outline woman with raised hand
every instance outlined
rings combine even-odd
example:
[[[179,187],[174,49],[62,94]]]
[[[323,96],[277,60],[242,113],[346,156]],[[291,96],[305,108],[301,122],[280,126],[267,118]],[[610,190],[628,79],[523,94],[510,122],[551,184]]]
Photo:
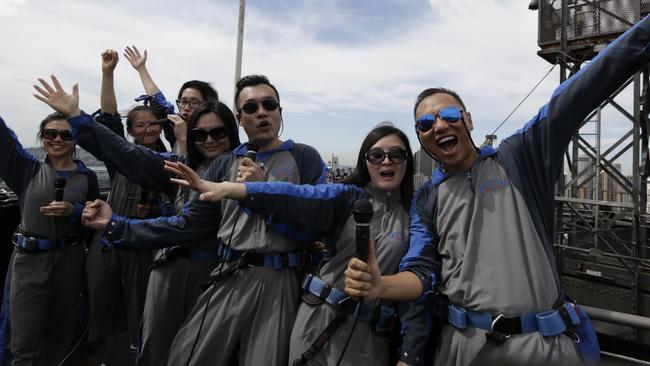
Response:
[[[19,197],[21,216],[20,227],[11,240],[15,248],[11,276],[9,307],[11,322],[11,352],[13,356],[13,365],[49,365],[59,363],[73,346],[78,337],[79,301],[82,286],[84,263],[84,235],[80,220],[81,210],[86,201],[96,199],[99,195],[96,175],[79,160],[74,159],[75,145],[74,136],[65,117],[59,113],[53,113],[40,122],[38,138],[46,155],[45,161],[41,162],[22,147],[15,134],[0,117],[0,176]],[[36,88],[47,92],[49,86],[44,85]]]
[[[159,153],[139,145],[129,143],[83,113],[71,120],[81,146],[85,148],[129,179],[145,188],[160,191],[175,198],[175,210],[180,211],[185,203],[197,195],[186,188],[176,192],[176,187],[169,180],[170,176],[164,169],[164,160],[184,161],[199,172],[205,171],[215,157],[239,145],[237,125],[233,113],[225,104],[213,100],[201,104],[189,120],[187,132],[187,157],[168,153]],[[150,275],[142,323],[142,348],[139,354],[141,365],[161,365],[176,333],[201,291],[201,286],[208,278],[211,271],[218,262],[215,233],[199,240],[164,249],[157,253]],[[46,102],[55,109],[68,110],[72,108],[58,103],[63,99],[60,95],[51,97]]]
[[[167,118],[173,123],[177,125],[183,121],[188,122],[190,118],[199,105],[205,101],[214,100],[218,100],[218,93],[209,83],[197,80],[191,80],[184,83],[179,90],[176,102],[178,109],[178,114],[176,114],[173,105],[167,101],[165,97],[153,80],[146,66],[146,63],[148,55],[146,50],[141,54],[136,46],[129,46],[124,50],[124,55],[133,67],[138,73],[142,82],[146,95],[137,99],[149,99],[153,107],[167,112]],[[187,153],[180,144],[177,148],[175,145],[173,151],[183,154]],[[166,137],[171,137],[171,131],[165,129]]]
[[[390,326],[397,314],[394,304],[386,302],[361,303],[344,295],[344,272],[348,262],[355,254],[355,223],[353,212],[356,200],[369,199],[374,213],[370,222],[370,238],[376,242],[378,261],[381,269],[391,273],[397,273],[399,261],[408,249],[408,206],[413,193],[413,159],[408,139],[402,131],[389,124],[382,124],[371,131],[362,143],[358,156],[356,173],[343,184],[308,186],[277,182],[217,183],[201,180],[197,174],[181,164],[168,162],[168,170],[184,178],[173,181],[202,192],[200,200],[220,201],[225,198],[239,200],[244,207],[255,213],[272,216],[273,222],[288,224],[297,230],[321,233],[325,237],[331,257],[320,269],[318,276],[307,275],[303,283],[303,301],[299,308],[290,341],[290,361],[295,365],[309,364],[335,365],[348,344],[351,351],[344,354],[345,365],[380,365],[388,363]],[[355,310],[358,310],[359,320],[354,330]]]

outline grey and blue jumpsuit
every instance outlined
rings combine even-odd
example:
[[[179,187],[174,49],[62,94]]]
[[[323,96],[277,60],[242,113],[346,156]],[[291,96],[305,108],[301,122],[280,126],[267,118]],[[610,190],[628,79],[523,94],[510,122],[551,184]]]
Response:
[[[487,314],[498,324],[496,317],[521,317],[555,309],[558,301],[564,300],[553,253],[554,184],[561,171],[562,156],[573,135],[587,116],[639,69],[650,61],[650,18],[647,17],[614,42],[585,67],[557,88],[549,101],[529,123],[511,137],[504,139],[497,150],[487,147],[480,150],[480,157],[467,172],[447,174],[442,166],[436,170],[431,181],[417,192],[412,209],[410,247],[401,264],[401,271],[411,271],[421,278],[425,293],[432,291],[432,285],[458,309],[466,312],[468,325],[463,329],[453,325],[444,325],[438,344],[435,365],[501,364],[532,365],[578,364],[582,362],[579,347],[569,335],[543,336],[537,330],[513,335],[500,344],[485,339],[486,330],[480,326],[470,326],[470,315]]]
[[[75,160],[76,167],[75,171],[61,172],[52,169],[47,158],[44,163],[39,161],[22,147],[15,135],[0,117],[0,176],[18,196],[21,213],[21,221],[18,234],[12,240],[15,246],[11,275],[9,312],[11,320],[11,351],[14,365],[57,365],[72,348],[79,334],[79,303],[83,280],[85,246],[83,228],[80,221],[81,212],[86,201],[98,198],[99,194],[97,176],[80,161]],[[53,202],[55,195],[54,181],[58,176],[66,179],[63,200],[75,205],[74,213],[69,217],[46,217],[40,213],[39,208]]]
[[[344,272],[350,259],[356,255],[355,238],[356,225],[351,212],[357,199],[366,198],[372,203],[374,214],[370,223],[370,238],[376,242],[378,264],[383,274],[395,274],[398,270],[400,261],[408,249],[409,207],[410,201],[401,199],[399,189],[388,192],[379,190],[370,183],[363,189],[353,185],[335,184],[311,186],[297,186],[285,183],[246,183],[248,198],[242,205],[253,212],[272,217],[274,222],[283,223],[302,230],[310,230],[324,235],[331,257],[319,270],[318,276],[308,275],[303,283],[304,295],[298,311],[291,335],[289,361],[301,359],[303,355],[330,324],[340,315],[346,316],[324,346],[312,355],[306,356],[303,361],[307,365],[335,365],[341,354],[353,326],[356,301],[338,306],[338,302],[344,298]],[[390,323],[397,325],[397,304],[377,301],[361,305],[364,310],[359,312],[364,319],[358,321],[341,365],[388,365],[390,350],[389,333]],[[383,335],[377,333],[380,328],[384,330]]]
[[[138,361],[144,365],[158,365],[162,364],[174,337],[202,291],[202,285],[208,278],[218,261],[217,250],[217,231],[215,230],[204,237],[158,251],[149,276],[147,291],[142,319],[142,343]],[[160,153],[127,141],[87,115],[72,120],[78,143],[99,159],[112,166],[131,181],[145,188],[165,193],[169,197],[175,197],[175,206],[178,213],[183,205],[197,196],[196,192],[185,190],[176,191],[176,186],[169,181],[171,175],[164,170],[164,161],[184,161],[184,157],[168,153]],[[205,162],[196,169],[201,174],[206,169],[209,162]]]
[[[138,346],[142,312],[144,307],[149,271],[154,255],[153,251],[104,251],[101,243],[102,233],[97,232],[88,249],[86,268],[88,287],[91,325],[87,339],[87,344],[92,347],[102,347],[107,337],[118,334],[126,328],[132,348]],[[111,179],[111,189],[107,200],[116,213],[130,217],[136,217],[137,206],[145,196],[159,197],[161,192],[154,189],[143,192],[142,186],[134,181],[148,180],[148,173],[157,167],[149,167],[137,171],[137,175],[131,174],[129,178],[119,172],[134,172],[135,160],[106,159],[99,153],[109,154],[110,148],[104,141],[92,138],[85,133],[81,135],[80,145],[105,163]],[[95,119],[114,133],[124,139],[124,128],[118,115],[113,116],[101,113]],[[68,120],[76,134],[89,119],[86,113]],[[132,146],[132,151],[141,151]],[[150,179],[151,186],[155,180]]]
[[[295,267],[287,260],[300,254],[303,235],[266,220],[263,216],[254,214],[242,209],[237,202],[228,199],[217,204],[195,200],[187,204],[177,216],[146,220],[131,220],[114,215],[104,232],[107,239],[115,245],[131,249],[163,242],[178,243],[202,237],[218,228],[218,238],[214,245],[220,245],[225,260],[213,271],[211,284],[203,293],[176,336],[169,352],[168,365],[188,364],[195,365],[227,365],[235,360],[242,365],[286,365],[288,361],[289,337],[299,299],[299,282]],[[287,140],[278,149],[257,153],[257,160],[264,164],[265,181],[283,181],[298,184],[316,184],[324,182],[324,164],[314,148]],[[203,178],[213,181],[235,181],[239,164],[247,149],[244,143],[231,154],[216,157]],[[261,261],[242,267],[244,259],[256,258]]]

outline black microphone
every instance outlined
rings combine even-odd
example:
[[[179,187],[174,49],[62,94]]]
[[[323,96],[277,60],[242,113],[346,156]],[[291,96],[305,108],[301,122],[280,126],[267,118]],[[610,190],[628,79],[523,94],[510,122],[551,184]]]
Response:
[[[245,156],[253,161],[255,161],[257,152],[261,147],[261,145],[257,143],[248,141],[247,146],[247,151]]]
[[[64,191],[65,186],[67,182],[65,178],[61,177],[57,177],[54,181],[55,191],[55,196],[54,201],[58,202],[63,201]]]
[[[355,201],[353,208],[353,216],[356,223],[355,237],[356,253],[357,253],[356,257],[366,263],[368,260],[370,240],[370,222],[373,216],[373,207],[369,200],[365,199],[359,199]]]

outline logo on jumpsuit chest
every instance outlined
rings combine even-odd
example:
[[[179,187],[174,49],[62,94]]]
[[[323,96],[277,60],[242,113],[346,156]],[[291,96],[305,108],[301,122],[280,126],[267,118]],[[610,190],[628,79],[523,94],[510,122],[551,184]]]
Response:
[[[289,181],[289,180],[293,175],[293,169],[292,169],[288,167],[275,167],[269,171],[268,181]]]
[[[501,191],[506,189],[509,184],[507,180],[499,178],[491,178],[480,184],[479,189],[479,193],[493,193],[497,191]]]

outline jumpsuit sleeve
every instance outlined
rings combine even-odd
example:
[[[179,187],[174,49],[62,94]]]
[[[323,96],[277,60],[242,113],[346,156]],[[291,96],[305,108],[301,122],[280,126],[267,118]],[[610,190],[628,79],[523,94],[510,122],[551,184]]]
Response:
[[[424,360],[424,355],[428,337],[430,330],[430,323],[427,318],[426,308],[423,303],[409,302],[407,303],[400,303],[400,321],[402,324],[402,341],[399,353],[399,360],[412,366],[422,365]]]
[[[646,17],[613,42],[587,65],[556,88],[547,104],[542,107],[534,118],[512,136],[504,140],[499,147],[499,151],[507,157],[511,164],[515,164],[521,173],[525,182],[535,187],[531,193],[542,190],[546,199],[552,192],[555,181],[561,172],[562,157],[572,137],[589,114],[600,105],[643,66],[650,61],[650,17]]]
[[[179,161],[179,156],[169,153],[160,153],[139,145],[130,142],[116,134],[104,125],[96,122],[86,113],[69,120],[75,132],[78,144],[108,166],[123,175],[131,182],[135,183],[145,188],[164,193],[170,197],[175,197],[177,187],[170,182],[171,174],[164,170],[164,160]]]
[[[137,101],[148,101],[155,114],[157,118],[161,119],[166,117],[169,114],[175,114],[175,110],[173,104],[168,101],[165,96],[160,90],[151,96],[147,95],[143,95],[135,99]],[[174,129],[171,125],[163,124],[162,127],[165,139],[170,143],[170,146],[174,146],[176,142],[176,137],[174,133]]]
[[[313,185],[326,183],[326,167],[318,152],[312,146],[301,144],[295,144],[293,152],[300,172],[301,184],[309,184]]]
[[[358,195],[361,190],[354,186],[339,184],[297,185],[285,182],[245,182],[248,199],[242,202],[242,206],[254,213],[264,215],[274,223],[287,224],[299,231],[326,233],[341,217],[347,217],[352,196]]]
[[[0,117],[0,177],[4,180],[7,185],[16,195],[21,196],[30,179],[34,175],[41,163],[31,154],[23,148],[16,135],[6,124],[4,120]]]
[[[400,264],[400,272],[405,271],[410,271],[416,275],[422,283],[423,292],[418,301],[425,301],[434,290],[436,279],[440,278],[441,260],[438,250],[439,237],[435,228],[435,224],[437,192],[433,183],[430,181],[418,190],[414,197],[410,213],[410,238],[409,249]]]
[[[186,204],[176,216],[164,216],[156,218],[142,220],[136,219],[130,219],[115,215],[110,220],[104,232],[105,238],[118,248],[129,249],[148,249],[163,248],[176,243],[198,239],[207,235],[212,232],[217,233],[221,219],[221,203],[205,202],[195,199]],[[224,174],[221,175],[213,161],[203,178],[212,181],[222,181]]]

